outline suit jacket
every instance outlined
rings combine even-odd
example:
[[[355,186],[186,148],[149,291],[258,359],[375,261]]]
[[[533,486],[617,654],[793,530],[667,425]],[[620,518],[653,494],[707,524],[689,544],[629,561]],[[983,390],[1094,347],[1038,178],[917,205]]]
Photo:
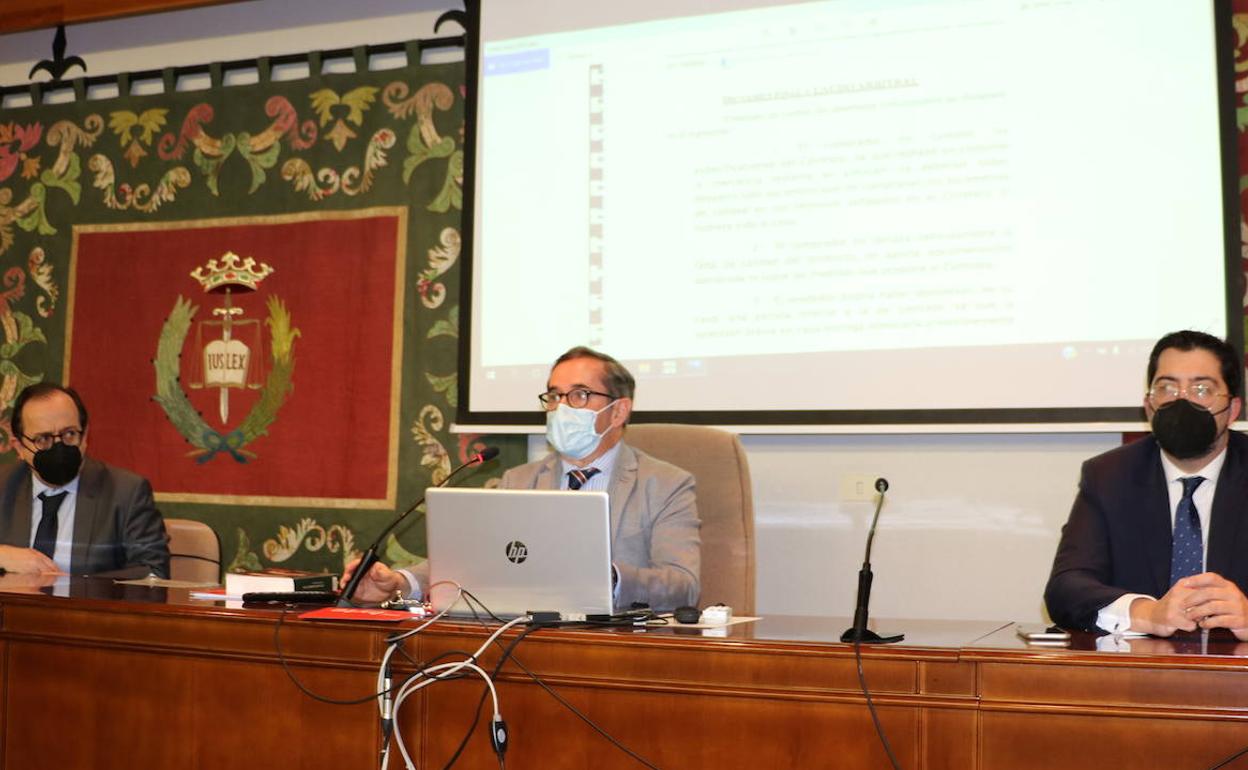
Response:
[[[609,483],[611,543],[612,560],[619,572],[620,580],[617,590],[617,606],[627,608],[634,602],[645,602],[657,610],[669,610],[679,606],[696,605],[700,591],[700,522],[696,510],[694,477],[687,472],[621,443]],[[554,452],[541,460],[508,470],[501,478],[503,488],[559,489],[562,481],[560,457]]]
[[[154,504],[151,487],[145,479],[129,471],[107,465],[88,456],[84,460],[80,473],[71,556],[71,573],[76,574],[93,574],[134,567],[145,567],[160,577],[168,577],[170,559],[163,519]],[[20,547],[30,547],[32,514],[32,473],[28,465],[20,461],[0,468],[0,543]]]
[[[1095,631],[1097,612],[1127,592],[1161,597],[1169,590],[1173,523],[1159,447],[1152,435],[1088,460],[1083,466],[1077,496],[1062,533],[1044,598],[1052,619],[1064,627]],[[1209,523],[1206,569],[1232,581],[1248,594],[1248,437],[1231,430],[1225,460],[1216,486]]]

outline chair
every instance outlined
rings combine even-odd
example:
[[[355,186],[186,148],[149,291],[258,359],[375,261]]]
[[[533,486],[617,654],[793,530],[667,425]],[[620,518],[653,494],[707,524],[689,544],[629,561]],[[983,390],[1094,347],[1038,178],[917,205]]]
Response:
[[[174,580],[221,583],[221,550],[220,541],[214,529],[202,522],[185,519],[165,518],[164,523],[169,539],[168,547],[171,555],[170,578]]]
[[[695,477],[698,513],[701,520],[701,604],[725,603],[732,607],[735,615],[753,615],[755,611],[755,552],[752,490],[747,458],[737,434],[705,426],[674,424],[638,424],[628,426],[624,440],[633,447],[688,471]]]

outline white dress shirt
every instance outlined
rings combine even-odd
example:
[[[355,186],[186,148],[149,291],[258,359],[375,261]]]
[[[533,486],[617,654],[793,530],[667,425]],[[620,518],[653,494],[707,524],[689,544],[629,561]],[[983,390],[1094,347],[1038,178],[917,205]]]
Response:
[[[67,484],[59,488],[46,485],[33,471],[31,475],[33,493],[31,515],[30,547],[33,548],[39,525],[43,517],[43,501],[38,497],[46,491],[50,496],[64,492],[68,494],[57,512],[57,531],[53,559],[59,569],[66,574],[70,572],[75,517],[79,483],[79,476],[75,478]]]

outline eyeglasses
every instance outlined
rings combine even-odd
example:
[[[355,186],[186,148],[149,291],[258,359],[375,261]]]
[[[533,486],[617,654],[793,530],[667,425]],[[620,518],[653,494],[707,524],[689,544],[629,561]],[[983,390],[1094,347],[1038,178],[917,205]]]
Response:
[[[538,395],[539,402],[545,411],[554,411],[558,406],[561,399],[572,408],[584,408],[588,403],[591,396],[601,396],[613,400],[617,397],[610,394],[591,390],[587,388],[575,388],[563,394],[553,389]]]
[[[46,450],[52,447],[58,441],[68,446],[78,446],[83,435],[83,431],[78,428],[68,428],[56,433],[41,433],[34,436],[21,435],[22,439],[32,445],[38,450]]]
[[[1165,404],[1176,400],[1182,397],[1199,406],[1210,408],[1219,397],[1230,395],[1228,393],[1219,391],[1214,383],[1206,382],[1198,382],[1182,388],[1173,382],[1166,381],[1156,383],[1145,393],[1153,405]]]

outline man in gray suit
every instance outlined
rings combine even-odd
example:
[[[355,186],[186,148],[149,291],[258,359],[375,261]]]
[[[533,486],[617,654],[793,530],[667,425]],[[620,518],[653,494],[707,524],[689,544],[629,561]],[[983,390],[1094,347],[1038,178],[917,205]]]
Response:
[[[0,566],[9,572],[94,574],[120,571],[168,577],[169,555],[163,519],[154,505],[150,483],[135,474],[82,456],[87,444],[88,413],[81,399],[74,390],[50,383],[40,383],[25,388],[16,399],[10,426],[20,461],[0,469]]]
[[[500,485],[505,488],[607,490],[611,503],[612,558],[617,609],[640,601],[658,610],[696,604],[699,595],[700,541],[693,475],[632,448],[622,440],[631,413],[635,382],[628,370],[612,357],[584,347],[573,348],[560,357],[551,369],[546,390],[538,397],[547,415],[547,440],[556,451],[540,460],[506,471]],[[412,583],[423,589],[423,572],[390,569],[377,563],[361,583],[354,596],[362,600],[377,601],[393,596],[396,590],[412,593]],[[343,576],[348,580],[353,564]]]

